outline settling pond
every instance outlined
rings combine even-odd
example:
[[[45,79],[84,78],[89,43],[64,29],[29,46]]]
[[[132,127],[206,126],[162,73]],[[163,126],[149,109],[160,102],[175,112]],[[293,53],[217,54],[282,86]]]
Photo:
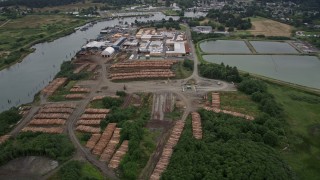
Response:
[[[88,39],[93,39],[97,37],[102,29],[106,27],[110,27],[119,24],[119,20],[115,18],[115,20],[99,22],[86,31],[78,31],[72,34],[62,38],[60,38],[52,42],[38,44],[32,47],[36,49],[34,53],[29,54],[22,62],[14,65],[7,69],[0,71],[0,112],[8,109],[11,107],[27,103],[32,102],[35,94],[48,84],[60,70],[60,66],[63,61],[68,61],[79,51],[86,41]],[[144,17],[138,20],[140,21],[168,19],[172,16],[166,16],[156,11],[153,16],[149,18]],[[122,20],[130,23],[134,22],[136,18],[127,17]],[[171,17],[175,20],[179,17]],[[9,99],[12,103],[7,103]]]
[[[242,70],[248,72],[279,80],[292,83],[309,87],[314,88],[320,89],[320,61],[317,57],[313,56],[284,55],[204,55],[203,57],[206,61],[219,64],[223,62],[224,64],[232,66],[237,66],[239,70]]]
[[[289,44],[285,42],[277,42],[259,41],[250,41],[250,43],[258,53],[276,53],[274,54],[281,53],[289,53],[298,54],[299,52],[293,47]]]
[[[244,41],[240,41],[224,40],[217,40],[215,41],[211,40],[209,41],[205,41],[200,43],[200,47],[203,52],[208,53],[251,53],[250,49],[247,46]]]

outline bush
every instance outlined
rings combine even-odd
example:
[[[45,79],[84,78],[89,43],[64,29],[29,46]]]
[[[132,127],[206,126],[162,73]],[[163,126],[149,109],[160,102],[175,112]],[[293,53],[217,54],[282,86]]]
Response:
[[[238,89],[243,92],[249,95],[250,95],[256,92],[266,92],[267,87],[265,83],[260,80],[248,78],[244,80],[239,84]]]
[[[126,96],[126,92],[122,91],[116,91],[116,95],[120,96],[121,97],[125,97]]]
[[[199,69],[201,76],[208,78],[214,79],[218,79],[225,80],[231,82],[239,82],[241,81],[241,77],[240,76],[237,68],[235,67],[226,66],[222,63],[223,64],[201,64],[199,67]]]
[[[106,107],[104,108],[112,109],[110,108],[120,107],[122,105],[123,101],[123,99],[118,98],[106,97],[102,99],[103,103],[103,105]]]
[[[9,110],[5,111],[1,113],[0,114],[0,136],[5,134],[11,130],[12,128],[11,126],[17,123],[22,117],[19,113],[18,109],[16,108],[12,108]]]
[[[194,67],[194,62],[191,60],[185,59],[183,62],[183,66],[187,69],[192,71]]]

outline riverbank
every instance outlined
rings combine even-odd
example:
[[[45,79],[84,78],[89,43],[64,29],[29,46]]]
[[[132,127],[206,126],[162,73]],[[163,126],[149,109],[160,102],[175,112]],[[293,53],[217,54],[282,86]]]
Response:
[[[0,71],[22,61],[27,55],[33,52],[32,46],[41,43],[51,41],[70,34],[73,33],[75,28],[83,25],[93,20],[91,19],[75,18],[75,17],[63,15],[30,15],[17,19],[11,21],[4,26],[0,28],[1,35],[0,36],[0,41],[2,42],[0,45],[0,51],[2,55],[0,62]]]

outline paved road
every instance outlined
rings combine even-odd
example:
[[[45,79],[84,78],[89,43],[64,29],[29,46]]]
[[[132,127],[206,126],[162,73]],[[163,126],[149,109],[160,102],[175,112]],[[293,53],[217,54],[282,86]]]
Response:
[[[70,139],[77,149],[77,154],[83,157],[102,171],[104,175],[111,179],[118,179],[113,171],[107,167],[106,163],[101,162],[97,160],[96,156],[92,155],[89,150],[81,145],[75,134],[75,124],[82,114],[90,101],[94,96],[109,93],[115,94],[116,91],[122,90],[125,84],[127,93],[145,92],[149,92],[153,93],[158,92],[172,92],[184,102],[185,108],[183,115],[181,119],[185,121],[189,113],[198,109],[193,104],[193,100],[210,91],[234,91],[235,87],[231,84],[220,81],[222,85],[217,85],[217,80],[207,79],[199,76],[198,71],[198,66],[199,62],[196,53],[195,48],[191,39],[190,27],[187,27],[187,38],[190,44],[192,56],[191,57],[194,61],[194,70],[192,75],[186,79],[176,80],[166,80],[144,81],[134,81],[123,83],[115,83],[107,78],[108,73],[106,63],[99,57],[93,57],[92,60],[98,63],[101,67],[100,71],[101,77],[100,75],[96,81],[82,81],[78,84],[90,87],[91,91],[87,97],[80,101],[75,101],[78,105],[67,123],[67,133]],[[33,106],[26,118],[23,119],[14,129],[10,134],[15,135],[29,122],[35,113],[39,110],[39,106]],[[182,91],[182,86],[191,79],[195,81],[197,85],[196,87],[197,91]],[[40,105],[47,104],[46,97],[41,97]]]

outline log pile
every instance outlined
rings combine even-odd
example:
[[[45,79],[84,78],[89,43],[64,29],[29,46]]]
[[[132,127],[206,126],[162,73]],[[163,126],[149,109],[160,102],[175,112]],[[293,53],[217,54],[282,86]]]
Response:
[[[64,98],[69,99],[83,99],[87,96],[84,94],[68,94],[64,96],[66,97]]]
[[[99,126],[101,121],[103,120],[99,119],[98,120],[96,119],[89,119],[81,120],[81,119],[77,121],[77,125],[86,125],[95,126]]]
[[[29,123],[27,127],[23,128],[23,132],[29,131],[34,132],[55,133],[62,133],[64,128],[62,127],[65,125],[66,121],[73,112],[76,105],[71,103],[56,103],[52,104],[47,104],[42,107],[38,112],[38,114],[34,115],[32,120]]]
[[[84,69],[90,64],[88,63],[84,63],[86,64],[83,64],[75,69],[73,72],[75,74],[79,73],[80,72]]]
[[[106,114],[110,112],[110,109],[101,109],[87,108],[85,111],[85,113],[90,114]]]
[[[196,139],[202,139],[202,133],[201,118],[199,113],[197,112],[193,112],[191,113],[192,115],[192,123],[193,135],[195,138]]]
[[[65,83],[67,80],[67,78],[57,78],[55,79],[48,85],[42,90],[42,93],[46,95],[52,95],[61,85],[65,84]]]
[[[110,69],[111,73],[110,78],[113,80],[122,80],[131,79],[150,78],[168,78],[175,77],[175,73],[170,70],[171,66],[175,63],[177,63],[177,61],[165,60],[153,60],[151,61],[137,61],[131,62],[119,63],[112,65]]]
[[[88,148],[91,150],[93,149],[96,144],[99,140],[101,136],[101,134],[92,134],[91,138],[87,141],[86,146]]]
[[[183,130],[184,126],[184,121],[180,120],[178,121],[177,121],[174,127],[166,144],[161,155],[160,159],[157,164],[150,178],[152,180],[159,180],[162,173],[165,170],[169,163],[171,156],[173,152],[173,149],[178,142],[181,134]]]
[[[120,147],[113,156],[108,165],[109,168],[113,168],[114,169],[118,168],[119,165],[121,160],[128,150],[128,145],[129,141],[128,140],[124,140],[121,145]]]
[[[63,128],[59,127],[34,127],[26,126],[28,127],[24,127],[22,130],[22,132],[29,132],[27,131],[34,132],[40,132],[54,134],[59,134],[63,132]]]
[[[66,121],[67,120],[61,119],[32,119],[29,124],[30,125],[64,125]]]
[[[100,138],[100,139],[95,146],[92,151],[93,154],[97,155],[101,155],[101,154],[111,138],[114,131],[116,127],[116,123],[109,123],[108,125],[102,134]]]
[[[107,114],[106,113],[104,114],[83,114],[81,117],[81,119],[104,119],[105,118]]]
[[[100,127],[95,127],[82,125],[78,125],[80,126],[77,126],[76,130],[82,132],[88,133],[92,133],[95,134],[100,133]]]
[[[9,135],[2,135],[4,136],[0,136],[0,144],[1,144],[8,140],[11,136]]]
[[[70,92],[75,93],[87,93],[91,91],[89,90],[91,89],[87,88],[74,87],[70,89]]]
[[[212,107],[215,108],[220,109],[220,97],[219,93],[214,93],[213,91],[212,96]]]
[[[105,162],[109,162],[113,154],[116,149],[116,147],[118,144],[120,140],[120,134],[121,128],[116,128],[114,131],[113,135],[106,147],[101,155],[99,160]]]

